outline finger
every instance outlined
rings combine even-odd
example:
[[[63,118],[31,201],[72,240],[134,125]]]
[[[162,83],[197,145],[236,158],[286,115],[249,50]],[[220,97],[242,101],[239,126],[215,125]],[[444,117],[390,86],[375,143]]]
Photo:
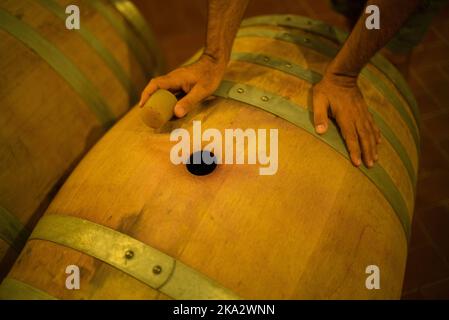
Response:
[[[377,144],[380,144],[382,139],[381,138],[381,132],[379,128],[376,124],[372,118],[371,123],[371,124],[375,134],[375,139]]]
[[[313,112],[315,129],[318,134],[322,134],[326,132],[328,127],[328,116],[329,102],[326,96],[318,91],[313,89]]]
[[[357,133],[355,128],[352,124],[348,124],[345,122],[341,122],[337,120],[339,124],[341,131],[350,155],[351,162],[357,167],[361,165],[361,155],[359,143]]]
[[[198,85],[195,85],[185,97],[178,101],[176,105],[175,104],[174,112],[177,117],[182,117],[186,115],[193,107],[209,96],[208,92],[205,89]]]
[[[367,115],[368,117],[366,121],[365,119],[365,129],[368,134],[370,144],[371,154],[374,163],[378,160],[377,148],[376,135],[375,130],[371,121],[371,117],[370,116],[369,111],[367,111]]]
[[[141,96],[139,103],[139,107],[142,107],[149,98],[159,87],[158,80],[160,78],[153,78],[145,88],[142,93]]]
[[[373,131],[373,135],[374,143],[373,141],[374,147],[374,160],[377,161],[378,161],[378,149],[377,145],[379,144],[381,140],[380,135],[380,131],[376,124],[371,120],[369,123],[372,133]]]
[[[373,115],[372,116],[371,112],[367,111],[369,115],[369,119],[371,126],[372,130],[374,131],[376,144],[382,143],[381,142],[381,132],[375,121]]]
[[[360,144],[362,148],[362,153],[364,162],[367,167],[370,168],[374,165],[374,153],[375,153],[373,149],[375,145],[374,137],[373,134],[366,124],[358,124],[357,127],[357,131]]]
[[[182,89],[184,93],[189,93],[191,91],[192,87],[192,85],[190,83],[186,82],[183,84],[182,85]]]
[[[163,76],[161,77],[155,78],[150,81],[150,82],[143,91],[141,95],[141,98],[139,102],[139,107],[143,107],[143,106],[150,96],[159,89],[174,90],[178,90],[182,85],[179,80],[175,78],[167,76]]]

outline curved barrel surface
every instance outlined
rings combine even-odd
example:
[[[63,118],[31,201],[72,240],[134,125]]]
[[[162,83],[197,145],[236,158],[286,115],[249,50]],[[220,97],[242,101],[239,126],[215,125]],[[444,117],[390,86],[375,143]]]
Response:
[[[352,167],[337,128],[332,124],[328,133],[322,136],[314,135],[311,114],[311,88],[320,78],[339,45],[338,41],[322,36],[306,27],[259,23],[255,25],[243,25],[234,44],[232,58],[223,81],[214,98],[203,103],[185,118],[171,121],[158,131],[148,128],[140,117],[141,109],[133,109],[107,133],[82,161],[64,185],[38,225],[8,277],[58,299],[210,299],[215,298],[242,299],[395,299],[400,297],[414,203],[415,184],[418,161],[417,121],[408,100],[383,68],[373,64],[367,65],[359,79],[359,86],[385,138],[379,148],[379,161],[372,170]],[[216,129],[225,137],[225,129],[276,129],[278,134],[278,167],[274,175],[259,175],[260,164],[219,164],[211,174],[200,176],[192,175],[183,164],[175,165],[169,159],[174,144],[169,137],[173,129],[184,128],[193,136],[193,121],[201,121],[201,130]],[[64,270],[69,265],[78,265],[81,271],[81,290],[67,290],[64,285],[66,277]],[[379,290],[367,290],[366,283],[372,264],[380,269],[381,285]],[[2,286],[2,297],[15,298]],[[208,150],[209,141],[202,141],[201,147]],[[251,144],[245,144],[245,153]]]

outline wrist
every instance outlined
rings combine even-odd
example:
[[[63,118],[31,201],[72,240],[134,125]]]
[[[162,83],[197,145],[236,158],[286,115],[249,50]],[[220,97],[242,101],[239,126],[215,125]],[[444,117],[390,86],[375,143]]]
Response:
[[[224,75],[227,65],[227,61],[223,59],[218,60],[208,55],[203,53],[199,59],[198,62],[202,69],[206,72],[211,76],[220,78]]]
[[[206,82],[207,85],[218,85],[224,75],[226,71],[227,63],[223,60],[218,61],[212,58],[208,55],[203,53],[196,63],[192,65],[195,69],[195,73],[201,76],[202,80]]]
[[[347,71],[338,69],[330,68],[331,69],[327,69],[323,77],[323,80],[332,84],[342,87],[350,88],[358,86],[357,85],[358,73],[348,72]]]
[[[360,70],[352,70],[347,68],[347,63],[341,63],[337,56],[329,65],[326,70],[323,78],[327,81],[339,86],[348,87],[353,87],[357,85],[357,80]]]
[[[203,59],[216,65],[220,67],[226,67],[226,66],[229,61],[229,56],[224,53],[220,51],[216,51],[210,50],[206,48],[203,53],[200,59]]]

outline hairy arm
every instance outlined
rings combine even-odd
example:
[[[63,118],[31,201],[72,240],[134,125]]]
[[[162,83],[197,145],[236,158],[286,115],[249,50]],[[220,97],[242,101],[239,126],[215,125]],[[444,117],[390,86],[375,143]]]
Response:
[[[208,0],[208,16],[207,33],[206,46],[204,54],[217,62],[228,63],[233,42],[242,19],[249,0]]]
[[[380,11],[380,29],[374,29],[370,30],[365,27],[366,14],[362,14],[351,33],[336,57],[333,61],[329,70],[337,74],[342,74],[356,78],[362,69],[376,53],[388,43],[399,30],[407,19],[417,8],[422,0],[371,0],[367,2],[367,6],[374,5],[378,6]]]
[[[233,42],[249,0],[208,0],[208,17],[206,43],[204,52],[197,62],[187,66],[176,69],[166,75],[152,79],[143,92],[139,104],[141,108],[151,95],[159,89],[164,89],[172,91],[176,91],[183,90],[187,95],[178,102],[174,109],[175,116],[182,117],[192,109],[197,104],[212,94],[219,85],[230,57]]]
[[[377,151],[377,145],[381,140],[379,131],[369,111],[357,84],[357,78],[361,70],[378,51],[387,44],[411,14],[417,8],[421,1],[417,0],[369,0],[366,6],[375,5],[380,8],[380,29],[367,29],[365,25],[366,14],[362,14],[348,38],[337,55],[329,65],[322,80],[313,88],[314,122],[317,133],[322,134],[326,132],[328,125],[328,112],[329,108],[340,129],[350,154],[351,160],[355,166],[360,166],[362,158],[366,166],[371,167],[378,158]]]

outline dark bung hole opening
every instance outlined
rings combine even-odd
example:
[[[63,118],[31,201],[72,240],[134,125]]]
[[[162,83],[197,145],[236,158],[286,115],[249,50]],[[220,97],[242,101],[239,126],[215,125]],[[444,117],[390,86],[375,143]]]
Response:
[[[189,161],[186,165],[188,171],[192,174],[198,176],[203,176],[207,175],[211,173],[216,169],[217,165],[217,159],[213,153],[209,151],[201,150],[203,151],[198,151],[194,153],[190,156]]]

